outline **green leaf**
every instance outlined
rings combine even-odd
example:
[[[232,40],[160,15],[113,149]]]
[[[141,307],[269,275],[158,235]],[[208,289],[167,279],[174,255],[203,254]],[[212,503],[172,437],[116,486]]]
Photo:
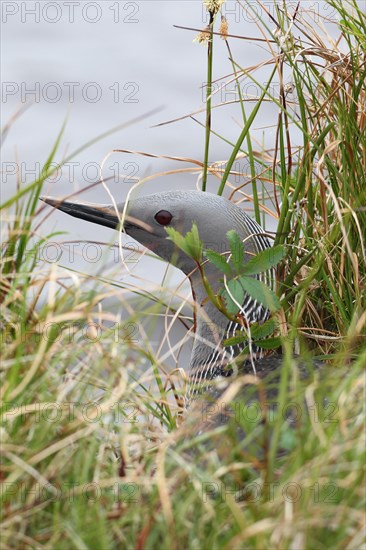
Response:
[[[173,241],[175,245],[188,255],[190,257],[200,262],[202,258],[202,241],[200,241],[197,226],[194,222],[191,230],[184,236],[172,227],[165,228],[168,234],[168,238]]]
[[[283,245],[279,245],[266,249],[260,252],[249,261],[242,270],[242,273],[246,275],[256,275],[262,273],[275,266],[282,260],[286,253],[285,246]]]
[[[280,337],[272,337],[274,338],[269,338],[257,340],[252,340],[252,343],[257,346],[264,349],[273,350],[278,348],[282,346],[282,341]],[[242,337],[239,341],[239,336],[235,337],[225,340],[224,345],[227,347],[242,343],[248,340],[244,332]],[[241,349],[240,353],[249,353],[250,349],[248,344],[244,349]]]
[[[262,339],[258,340],[254,340],[254,343],[260,347],[266,349],[275,349],[281,346],[282,342],[281,337],[273,337],[271,338]]]
[[[227,231],[227,236],[230,246],[232,257],[232,262],[235,268],[238,273],[242,273],[244,265],[244,246],[240,237],[238,233],[233,230]]]
[[[276,349],[281,347],[282,343],[281,339],[278,335],[276,338],[263,338],[263,340],[253,340],[253,344],[254,344],[260,348],[267,349]],[[241,344],[242,342],[246,342],[248,338],[243,337],[243,339],[239,341],[230,341],[235,339],[228,338],[224,343],[225,347],[234,346],[237,344]],[[244,349],[240,350],[240,353],[249,353],[249,345],[244,348]]]
[[[226,275],[228,276],[232,276],[232,271],[230,266],[227,262],[225,256],[224,256],[213,250],[208,249],[210,250],[205,251],[205,255],[209,261],[211,263],[220,271]]]
[[[268,336],[273,333],[276,328],[277,324],[275,319],[271,318],[269,319],[263,323],[253,323],[251,326],[251,334],[253,339],[259,339],[264,338]]]
[[[191,231],[187,232],[184,238],[185,238],[186,243],[190,256],[194,259],[201,261],[202,259],[202,243],[200,240],[197,225],[193,222]]]
[[[175,245],[182,250],[187,253],[186,245],[185,241],[184,236],[180,234],[177,230],[171,227],[167,227],[166,230],[169,239],[172,240]]]
[[[231,296],[232,295],[235,299],[237,303],[241,305],[244,300],[244,295],[245,295],[243,287],[238,279],[233,279],[228,282],[227,286],[230,292],[230,294],[226,288],[224,288],[221,294],[225,301],[227,311],[231,314],[236,315],[239,311],[238,305],[234,301]]]
[[[266,285],[261,281],[252,277],[242,276],[239,280],[241,284],[244,289],[251,297],[264,306],[272,312],[278,311],[281,307],[280,302],[276,294]]]
[[[232,337],[225,340],[224,340],[223,344],[226,348],[227,347],[233,346],[244,342],[248,340],[248,336],[244,330],[242,331],[236,331],[236,335]]]
[[[261,340],[258,344],[259,346],[263,338],[273,333],[276,327],[276,322],[273,318],[269,318],[265,323],[253,323],[250,328],[251,336],[253,340]],[[237,330],[234,336],[224,341],[224,346],[232,346],[247,341],[247,335],[245,331]]]

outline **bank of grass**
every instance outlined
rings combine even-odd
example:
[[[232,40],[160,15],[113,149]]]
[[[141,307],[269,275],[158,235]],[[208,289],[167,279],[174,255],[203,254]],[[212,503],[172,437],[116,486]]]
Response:
[[[231,431],[214,452],[200,458],[187,458],[187,448],[195,446],[195,436],[175,429],[181,422],[180,393],[183,377],[169,378],[155,357],[147,334],[140,330],[136,341],[133,327],[148,315],[177,313],[163,304],[146,305],[147,290],[135,288],[139,306],[126,306],[123,283],[100,277],[90,277],[39,261],[38,248],[47,241],[38,238],[39,212],[38,196],[57,153],[58,141],[46,163],[42,177],[24,190],[20,186],[1,213],[6,224],[2,261],[1,297],[2,349],[2,459],[1,464],[2,548],[330,548],[361,548],[365,541],[365,496],[364,457],[365,413],[364,369],[366,362],[366,264],[365,260],[366,188],[365,78],[366,23],[355,2],[328,1],[338,19],[336,39],[331,39],[302,12],[278,7],[275,17],[278,32],[274,35],[259,21],[274,54],[269,72],[280,81],[280,92],[276,97],[258,83],[260,96],[277,104],[279,112],[276,140],[270,152],[256,152],[250,137],[252,107],[238,94],[244,129],[233,147],[235,154],[249,154],[255,216],[261,216],[264,198],[279,220],[276,242],[287,245],[287,256],[280,269],[278,291],[283,307],[279,318],[288,367],[292,366],[291,353],[294,346],[304,354],[310,351],[330,362],[326,383],[316,377],[311,387],[286,399],[308,404],[310,415],[302,414],[297,431],[286,429],[282,416],[274,416],[273,425],[288,453],[279,457],[268,450],[266,426],[257,421],[247,426],[249,433],[244,447]],[[216,173],[233,193],[233,200],[242,199],[244,187],[231,185],[234,154],[220,173],[217,165],[207,167],[207,173]],[[120,302],[130,314],[122,321],[101,305],[106,297]],[[232,59],[233,79],[255,78],[255,71],[244,72],[244,62]],[[282,78],[285,71],[291,74],[293,94],[290,103]],[[263,442],[258,455],[249,452],[258,441]],[[294,127],[302,139],[291,137]],[[325,391],[328,405],[322,406]]]

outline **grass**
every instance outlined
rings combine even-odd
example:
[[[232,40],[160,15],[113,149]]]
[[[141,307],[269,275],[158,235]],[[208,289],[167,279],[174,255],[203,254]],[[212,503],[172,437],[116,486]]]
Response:
[[[366,269],[365,238],[366,216],[366,85],[366,22],[357,4],[352,1],[327,1],[337,18],[335,39],[327,34],[322,18],[317,26],[306,11],[278,5],[273,17],[277,33],[270,32],[263,18],[257,23],[267,41],[268,78],[263,86],[255,71],[231,56],[230,28],[225,41],[213,33],[215,47],[228,47],[230,78],[237,88],[247,78],[259,86],[255,105],[239,92],[236,99],[243,123],[235,143],[216,132],[212,119],[204,150],[204,162],[196,161],[194,171],[215,177],[233,201],[250,203],[257,218],[270,211],[279,224],[274,243],[286,246],[286,256],[279,269],[278,290],[282,308],[277,315],[285,357],[284,377],[294,377],[292,351],[320,356],[330,364],[324,381],[315,376],[310,388],[295,384],[289,393],[282,382],[279,397],[282,405],[306,402],[310,414],[301,414],[296,430],[290,430],[279,413],[263,422],[251,416],[240,417],[248,435],[241,442],[230,427],[225,435],[218,429],[209,435],[213,449],[203,457],[191,453],[205,436],[192,436],[193,417],[182,424],[181,395],[185,380],[180,372],[168,373],[149,342],[149,330],[159,317],[165,318],[167,339],[174,318],[189,328],[191,323],[172,299],[180,292],[150,294],[138,280],[134,288],[114,279],[112,273],[93,277],[40,261],[37,252],[48,240],[37,235],[42,211],[37,200],[63,137],[61,131],[38,179],[23,189],[20,185],[1,209],[7,226],[2,255],[1,301],[2,392],[1,462],[2,548],[138,548],[309,548],[362,548],[365,543],[365,495],[364,458],[365,412],[364,369],[366,362]],[[255,120],[268,101],[279,110],[274,142],[268,150],[255,149]],[[219,139],[229,151],[226,164],[208,164],[209,139]],[[109,297],[129,314],[123,320],[102,304]],[[249,176],[238,175],[234,160],[249,158]],[[280,92],[275,94],[270,84],[277,80]],[[275,451],[279,444],[288,451],[280,456]],[[132,288],[135,297],[132,302],[125,297]],[[211,119],[208,103],[205,121]]]

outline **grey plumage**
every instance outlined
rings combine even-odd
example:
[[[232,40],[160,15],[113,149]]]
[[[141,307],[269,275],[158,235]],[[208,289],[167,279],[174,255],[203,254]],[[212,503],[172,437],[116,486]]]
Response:
[[[189,368],[189,382],[184,401],[190,410],[179,434],[183,441],[183,453],[190,457],[200,457],[200,461],[205,464],[207,453],[214,449],[220,455],[220,447],[225,455],[232,446],[232,436],[250,454],[260,460],[268,448],[271,431],[266,412],[268,406],[263,401],[278,402],[278,384],[283,374],[287,374],[283,367],[283,357],[277,353],[269,353],[251,343],[250,326],[256,322],[264,322],[269,316],[269,311],[246,294],[240,308],[241,317],[246,321],[240,324],[231,321],[211,303],[208,297],[199,271],[195,262],[167,238],[166,226],[173,227],[184,235],[196,224],[204,249],[212,249],[227,255],[230,249],[227,237],[228,230],[236,230],[245,246],[244,264],[255,255],[271,246],[270,241],[261,227],[240,208],[222,197],[198,191],[171,191],[131,199],[128,204],[122,203],[114,206],[64,201],[47,197],[41,197],[45,202],[75,217],[114,229],[118,229],[123,221],[123,231],[143,245],[183,271],[190,280],[194,299],[195,337]],[[312,378],[311,373],[321,364],[294,357],[290,365],[294,370],[294,377],[288,376],[288,395],[290,399],[299,399],[300,410],[306,410],[304,394],[298,383],[305,379],[307,385]],[[243,410],[253,402],[258,404],[264,416],[255,429],[236,418],[236,412]],[[213,263],[204,262],[204,272],[214,293],[218,293],[223,284],[222,274]],[[223,347],[223,341],[239,330],[247,331],[247,341],[231,347]],[[271,269],[257,277],[275,290],[275,270]],[[285,409],[285,421],[292,426],[296,425],[297,419]],[[231,385],[236,373],[242,375],[236,380],[240,387]],[[227,397],[227,392],[238,391],[234,399]],[[191,445],[193,432],[198,438],[197,444]],[[246,355],[241,353],[245,347],[251,352]],[[203,447],[198,443],[201,437],[204,441]]]
[[[167,238],[165,227],[170,226],[184,234],[191,230],[194,221],[197,225],[200,238],[203,242],[204,249],[213,249],[221,253],[227,253],[230,249],[226,234],[230,230],[235,230],[240,236],[245,245],[245,264],[254,255],[270,246],[270,242],[261,227],[240,208],[224,198],[210,193],[191,190],[163,192],[132,199],[127,204],[121,203],[117,205],[117,212],[115,206],[62,201],[48,197],[40,197],[43,201],[75,217],[79,218],[112,228],[117,228],[123,217],[123,228],[126,233],[167,261],[172,263],[179,268],[189,277],[195,301],[195,311],[196,331],[189,372],[190,385],[186,397],[188,402],[195,394],[197,387],[220,376],[227,377],[232,375],[232,361],[249,344],[251,351],[249,359],[250,364],[264,356],[263,349],[251,345],[250,339],[242,344],[226,348],[222,347],[222,341],[231,336],[238,330],[244,330],[243,326],[230,321],[209,301],[195,262],[183,252],[175,247],[174,243]],[[264,322],[270,313],[260,304],[247,295],[241,306],[240,312],[249,328],[253,322]],[[205,273],[214,292],[217,292],[222,284],[219,280],[222,275],[213,264],[205,262]],[[274,288],[275,273],[273,269],[259,276],[269,287]],[[163,218],[164,226],[157,221],[157,214],[163,211],[172,214],[171,221],[166,224],[167,219]]]

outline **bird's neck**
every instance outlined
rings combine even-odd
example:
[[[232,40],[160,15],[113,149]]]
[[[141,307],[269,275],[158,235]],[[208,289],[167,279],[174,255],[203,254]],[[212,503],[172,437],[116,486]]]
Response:
[[[188,394],[192,395],[196,392],[195,388],[203,381],[212,380],[220,376],[229,377],[233,372],[233,358],[240,354],[244,348],[250,347],[250,351],[247,360],[250,370],[253,361],[263,357],[264,353],[262,349],[250,344],[248,339],[239,345],[228,347],[223,347],[223,341],[233,336],[237,330],[243,330],[243,326],[230,321],[224,314],[220,312],[210,300],[199,276],[195,275],[190,278],[195,306],[195,339],[192,352],[189,373],[189,383]],[[255,312],[247,321],[251,323],[268,318],[269,313],[265,309],[261,312],[259,307],[259,317],[257,320]],[[213,292],[218,293],[220,286],[217,277],[210,277],[209,283]],[[243,365],[247,361],[243,358]]]
[[[222,349],[222,342],[224,337],[225,329],[229,322],[226,316],[219,311],[212,303],[208,297],[206,290],[199,276],[194,275],[190,278],[195,306],[194,316],[195,320],[195,340],[193,348],[190,366],[190,371],[194,370],[205,363],[210,356],[217,350]],[[219,286],[217,280],[209,281],[213,292],[217,292]]]

